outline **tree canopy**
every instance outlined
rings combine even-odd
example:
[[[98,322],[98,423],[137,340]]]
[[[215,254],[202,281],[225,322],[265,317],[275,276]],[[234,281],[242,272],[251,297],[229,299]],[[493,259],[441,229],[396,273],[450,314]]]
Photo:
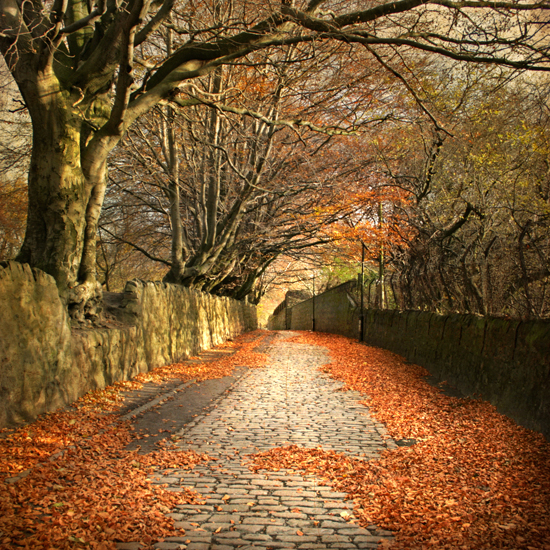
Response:
[[[331,81],[336,66],[343,68],[357,61],[376,65],[404,88],[433,126],[444,133],[442,122],[430,110],[415,82],[415,70],[434,56],[453,61],[496,65],[516,70],[549,71],[546,23],[548,5],[543,2],[515,2],[398,0],[394,2],[289,1],[260,3],[251,1],[105,0],[86,2],[79,0],[3,0],[0,4],[0,49],[22,96],[33,124],[33,141],[28,184],[28,212],[25,239],[17,259],[53,274],[74,318],[95,317],[101,291],[96,276],[96,235],[107,184],[107,158],[137,120],[161,106],[183,111],[197,105],[262,121],[266,128],[284,126],[290,129],[321,132],[328,136],[361,132],[375,121],[386,121],[406,116],[395,103],[391,112],[381,112],[377,100],[372,104],[365,98],[346,111],[346,82]],[[275,67],[291,66],[287,56],[290,48],[298,48],[301,54],[291,62],[326,84],[332,100],[316,118],[308,118],[308,96],[297,93],[296,105],[279,118],[254,110],[254,106],[235,104],[230,94],[218,92],[197,93],[198,83],[228,65]],[[273,94],[270,85],[260,93]]]

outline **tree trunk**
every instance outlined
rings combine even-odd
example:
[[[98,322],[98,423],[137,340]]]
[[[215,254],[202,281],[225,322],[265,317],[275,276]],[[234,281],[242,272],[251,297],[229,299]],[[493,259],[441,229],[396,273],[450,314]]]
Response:
[[[168,143],[168,162],[170,173],[170,179],[168,191],[168,195],[170,203],[170,221],[172,237],[171,248],[171,268],[164,278],[164,282],[176,283],[180,283],[184,276],[185,264],[183,253],[184,248],[183,233],[180,206],[179,158],[177,143],[174,130],[174,112],[170,107],[167,112],[169,124],[167,139]]]
[[[33,149],[29,170],[28,189],[29,197],[26,235],[17,260],[41,269],[55,278],[61,298],[67,305],[72,317],[80,320],[96,317],[101,307],[101,288],[96,278],[96,243],[97,223],[103,200],[106,182],[105,174],[107,150],[94,156],[93,162],[83,163],[84,135],[85,124],[83,112],[73,106],[79,98],[59,89],[58,81],[53,74],[41,73],[35,81],[21,86],[33,123]]]
[[[385,268],[384,245],[382,241],[380,244],[378,263],[379,261],[378,292],[378,307],[381,309],[385,309],[386,304],[385,289]],[[382,234],[384,222],[383,211],[383,203],[379,201],[378,207],[379,227]]]
[[[66,110],[61,107],[45,114],[48,120],[34,121],[33,149],[29,173],[29,201],[26,236],[17,260],[26,262],[51,274],[57,280],[61,296],[67,298],[68,289],[77,281],[82,251],[86,209],[89,196],[80,161],[80,134],[77,121],[71,116],[68,120]]]

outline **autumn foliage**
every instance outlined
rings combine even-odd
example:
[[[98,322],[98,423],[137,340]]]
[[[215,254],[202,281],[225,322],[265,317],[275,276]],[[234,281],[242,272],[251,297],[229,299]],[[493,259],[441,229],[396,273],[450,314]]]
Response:
[[[365,526],[373,524],[396,533],[392,548],[413,550],[432,548],[473,550],[484,549],[550,550],[550,446],[541,435],[520,427],[482,400],[451,397],[425,382],[426,371],[390,352],[365,346],[343,337],[316,333],[301,333],[297,338],[300,342],[327,347],[333,362],[322,369],[345,383],[345,387],[362,392],[373,416],[385,425],[393,440],[416,440],[415,444],[385,451],[379,460],[364,461],[331,451],[291,446],[253,455],[252,470],[288,468],[316,474],[354,500],[356,521]],[[176,451],[166,446],[146,455],[125,448],[136,436],[128,422],[121,422],[117,414],[125,390],[137,387],[144,381],[207,379],[228,375],[236,364],[262,366],[266,357],[253,349],[259,344],[256,335],[225,344],[225,348],[238,348],[235,353],[209,363],[183,363],[159,369],[84,397],[73,408],[44,416],[34,423],[14,431],[2,431],[0,442],[0,548],[59,549],[91,548],[99,550],[115,549],[115,542],[140,541],[147,548],[168,536],[183,535],[167,514],[179,504],[201,502],[201,496],[189,489],[174,493],[151,483],[152,473],[166,469],[188,469],[211,459],[191,451]]]
[[[89,548],[100,550],[114,549],[116,542],[140,542],[147,548],[169,536],[184,535],[184,530],[175,529],[173,519],[167,515],[179,504],[198,503],[202,501],[199,493],[186,489],[180,492],[172,492],[151,483],[150,477],[153,472],[165,469],[189,469],[210,459],[193,451],[177,451],[166,446],[146,455],[127,450],[126,446],[137,437],[129,422],[121,422],[116,412],[123,402],[124,391],[140,387],[143,382],[177,378],[183,381],[217,378],[230,374],[235,365],[246,364],[254,367],[263,364],[265,356],[252,350],[259,343],[249,336],[219,347],[226,349],[235,348],[235,353],[213,362],[182,363],[165,367],[140,375],[132,381],[120,382],[101,391],[91,392],[76,402],[71,409],[46,415],[32,424],[13,431],[3,430],[0,434],[0,550],[23,548],[38,550]]]
[[[254,457],[254,469],[290,468],[316,474],[322,477],[337,490],[347,492],[356,504],[355,514],[363,526],[374,524],[397,534],[392,548],[410,550],[427,548],[475,550],[486,549],[550,549],[550,446],[543,436],[518,426],[488,403],[478,399],[449,397],[425,381],[426,371],[385,350],[365,346],[343,337],[316,333],[302,333],[299,342],[324,346],[330,350],[332,363],[322,368],[332,376],[345,382],[346,387],[366,394],[365,403],[378,421],[383,422],[394,440],[415,439],[417,444],[386,451],[378,461],[364,461],[321,449],[305,449],[292,446],[261,453]]]
[[[366,181],[352,184],[329,204],[319,208],[319,212],[325,215],[330,212],[334,218],[338,218],[338,212],[342,213],[339,220],[324,227],[323,232],[330,240],[329,251],[341,257],[361,258],[363,242],[367,260],[379,260],[382,249],[386,255],[395,247],[406,247],[408,242],[414,231],[407,221],[405,209],[410,201],[410,195],[399,188],[386,185],[380,185],[367,179]]]

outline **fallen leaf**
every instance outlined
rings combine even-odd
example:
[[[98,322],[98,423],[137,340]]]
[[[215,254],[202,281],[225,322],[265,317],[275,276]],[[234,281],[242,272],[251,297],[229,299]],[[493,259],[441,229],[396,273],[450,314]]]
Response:
[[[388,432],[379,434],[386,442],[404,440],[413,444],[386,450],[378,459],[365,461],[320,448],[307,449],[292,445],[252,455],[251,471],[289,469],[300,470],[314,475],[355,501],[355,522],[366,528],[373,524],[394,533],[394,539],[380,543],[395,550],[423,550],[428,547],[467,550],[494,548],[501,550],[523,550],[550,547],[550,445],[542,435],[518,426],[508,418],[498,413],[493,405],[479,399],[462,399],[448,396],[426,382],[427,371],[420,366],[404,362],[399,356],[384,350],[367,346],[341,336],[309,332],[301,332],[285,341],[321,346],[330,350],[331,362],[322,370],[344,383],[343,388],[362,393],[370,413]]]

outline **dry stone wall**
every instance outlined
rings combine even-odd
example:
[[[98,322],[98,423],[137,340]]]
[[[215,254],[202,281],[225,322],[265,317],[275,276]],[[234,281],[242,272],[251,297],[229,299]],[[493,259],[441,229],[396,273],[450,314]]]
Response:
[[[10,263],[7,268],[0,268],[0,427],[34,418],[41,412],[61,406],[66,402],[76,397],[75,388],[81,375],[71,367],[72,357],[71,333],[67,314],[60,301],[56,286],[51,277],[43,273],[15,263]]]
[[[287,330],[286,316],[287,312],[292,310],[288,309],[283,309],[279,312],[275,313],[269,317],[268,322],[268,328],[271,330]]]
[[[313,312],[315,312],[315,331],[334,333],[352,337],[358,337],[358,311],[353,291],[356,285],[355,281],[350,281],[298,304],[291,308],[291,313],[286,315],[290,320],[288,328],[296,330],[312,330],[313,324]]]
[[[108,310],[118,321],[116,328],[71,329],[69,318],[58,294],[54,279],[43,272],[15,262],[8,262],[0,271],[0,427],[12,426],[31,421],[41,414],[69,404],[88,391],[102,388],[116,381],[129,379],[139,373],[189,357],[244,332],[257,328],[256,308],[241,302],[163,283],[127,282],[124,294],[112,296]]]
[[[292,322],[292,313],[294,310],[294,306],[298,304],[305,304],[308,299],[312,296],[310,292],[306,290],[298,291],[293,290],[287,292],[284,300],[275,310],[268,320],[268,327],[272,330],[283,330],[291,328]],[[304,321],[311,324],[311,317]],[[302,309],[305,307],[307,311],[307,307],[302,305]]]
[[[543,433],[550,440],[550,321],[525,321],[467,315],[442,315],[426,312],[409,312],[370,310],[366,312],[364,339],[366,343],[388,349],[427,369],[436,380],[448,382],[460,390],[464,395],[479,396],[495,405],[498,410],[525,426]]]
[[[436,381],[446,381],[460,390],[464,395],[479,396],[495,405],[498,410],[525,426],[541,432],[550,440],[550,320],[525,321],[467,315],[440,315],[435,313],[415,311],[378,310],[370,309],[365,311],[363,339],[367,344],[387,349],[404,357],[409,361],[425,367]],[[350,282],[315,297],[315,327],[318,331],[339,334],[353,338],[359,338],[359,308],[354,282]],[[277,316],[271,317],[270,327],[285,316],[291,320],[285,327],[296,330],[312,330],[313,306],[311,299],[294,306],[287,311],[277,309]]]

